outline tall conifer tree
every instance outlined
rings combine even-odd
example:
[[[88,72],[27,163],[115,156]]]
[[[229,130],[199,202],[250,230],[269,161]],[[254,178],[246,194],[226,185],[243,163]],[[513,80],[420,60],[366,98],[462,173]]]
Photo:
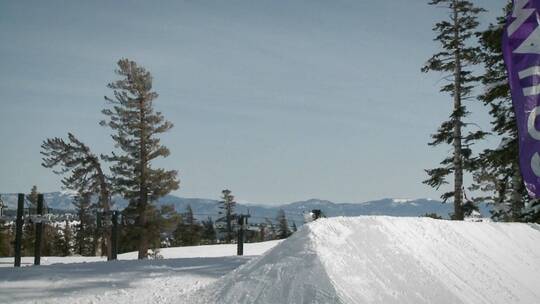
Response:
[[[71,227],[67,219],[64,223],[64,227],[60,227],[60,225],[51,227],[54,231],[52,242],[52,251],[55,256],[67,256],[71,255],[72,251],[72,232]]]
[[[35,234],[36,232],[34,224],[31,220],[25,221],[23,228],[23,233],[22,244],[23,254],[27,256],[33,256],[34,254]],[[28,211],[28,215],[36,215],[37,211],[38,191],[37,187],[35,184],[31,189],[30,194],[26,195],[26,199]]]
[[[72,134],[68,132],[68,139],[56,138],[50,138],[43,142],[41,154],[43,155],[43,161],[42,166],[48,168],[60,168],[54,173],[66,175],[62,180],[63,186],[68,189],[74,190],[83,195],[98,194],[98,209],[102,209],[105,214],[110,214],[111,205],[110,201],[111,197],[111,192],[110,179],[104,172],[100,158],[91,151],[90,148]],[[100,239],[109,259],[111,258],[111,250],[110,241],[111,235],[110,226],[102,230],[104,237]]]
[[[221,209],[220,214],[223,216],[216,221],[225,223],[225,229],[219,229],[225,232],[226,243],[230,243],[234,237],[233,232],[233,222],[236,217],[235,211],[234,211],[236,204],[234,197],[231,193],[231,191],[227,189],[222,191],[222,198],[219,208]]]
[[[152,224],[149,219],[155,218],[152,202],[174,190],[179,188],[176,171],[172,170],[156,169],[151,166],[152,161],[161,157],[167,157],[170,152],[166,147],[160,144],[159,135],[170,130],[173,126],[171,122],[165,120],[161,112],[154,111],[154,102],[158,94],[152,90],[152,77],[149,72],[135,62],[127,59],[120,59],[116,73],[121,79],[111,83],[107,86],[113,90],[113,97],[104,97],[109,106],[101,112],[108,118],[100,123],[111,128],[113,132],[112,137],[120,152],[114,152],[106,158],[113,163],[111,167],[115,187],[129,202],[129,208],[126,215],[134,220],[135,224],[131,228],[136,230],[138,255],[139,260],[146,258],[151,241],[149,237]]]
[[[11,232],[10,234],[11,229],[10,225],[6,225],[6,220],[2,217],[0,217],[0,255],[1,257],[10,256],[11,252]],[[0,194],[0,209],[6,207],[3,202]]]
[[[4,224],[0,218],[0,257],[6,257],[11,255],[11,241],[8,226],[4,226]]]
[[[192,210],[191,205],[188,205],[185,212],[182,215],[182,221],[179,222],[177,228],[174,232],[175,246],[190,246],[199,245],[201,239],[202,227],[195,218]]]
[[[37,210],[37,204],[39,192],[38,193],[37,186],[35,185],[33,185],[31,189],[31,190],[30,194],[26,196],[26,197],[28,204],[28,210],[30,215],[36,214]]]
[[[490,193],[484,200],[490,201],[494,204],[493,213],[493,218],[497,220],[510,221],[517,221],[521,219],[524,203],[528,198],[521,176],[519,165],[517,127],[508,82],[508,78],[502,54],[502,45],[503,27],[506,21],[506,16],[510,9],[510,3],[505,9],[505,16],[498,18],[496,25],[491,25],[486,31],[482,32],[479,41],[482,48],[482,60],[486,72],[481,77],[485,90],[478,98],[490,109],[492,132],[501,139],[500,144],[494,149],[486,149],[478,157],[479,168],[474,175],[476,184],[474,188]]]
[[[74,228],[74,252],[83,256],[94,255],[95,251],[94,244],[95,233],[96,227],[95,222],[95,218],[92,213],[91,197],[91,193],[81,193],[75,197],[73,204],[75,207],[76,214],[78,221]]]
[[[201,232],[202,228],[195,218],[193,212],[191,205],[187,205],[186,211],[183,216],[184,222],[186,226],[186,235],[189,245],[199,245],[201,236]]]
[[[291,232],[290,228],[289,227],[285,212],[283,209],[279,209],[277,217],[278,229],[277,237],[280,239],[284,239],[290,236]]]
[[[203,220],[202,223],[202,233],[201,237],[205,242],[207,244],[214,244],[216,240],[216,232],[214,227],[214,223],[211,217],[208,217],[207,220]]]
[[[471,94],[474,82],[478,81],[469,68],[480,61],[480,51],[479,47],[468,46],[469,41],[474,35],[478,25],[477,16],[484,10],[475,6],[470,1],[462,0],[432,0],[428,4],[448,9],[449,19],[436,23],[433,29],[436,33],[435,40],[440,43],[442,50],[430,58],[421,71],[425,72],[432,71],[447,73],[446,79],[450,82],[441,88],[441,92],[449,93],[453,98],[453,108],[448,120],[443,122],[436,133],[432,135],[432,140],[428,145],[435,146],[442,144],[452,145],[452,153],[440,163],[441,167],[426,170],[429,178],[423,182],[437,189],[447,183],[447,176],[454,174],[453,190],[445,193],[440,197],[445,201],[453,197],[454,207],[453,219],[463,220],[463,179],[464,171],[471,170],[475,167],[471,159],[471,146],[474,141],[483,137],[486,133],[481,131],[469,132],[467,127],[468,125],[464,120],[468,113],[464,101],[471,98]]]

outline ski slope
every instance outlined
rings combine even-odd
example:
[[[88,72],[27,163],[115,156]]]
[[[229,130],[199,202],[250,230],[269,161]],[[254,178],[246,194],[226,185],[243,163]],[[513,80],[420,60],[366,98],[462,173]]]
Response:
[[[211,245],[191,246],[181,247],[163,248],[159,250],[159,255],[165,259],[190,258],[226,257],[231,256],[235,256],[237,252],[237,244],[221,244],[219,245]],[[106,257],[69,256],[71,257],[41,257],[41,265],[66,264],[97,262],[102,262],[106,261]],[[262,254],[280,242],[280,240],[257,243],[249,243],[245,244],[244,251],[244,256],[256,256]],[[118,260],[137,260],[138,252],[130,252],[118,255]],[[5,258],[0,257],[0,267],[13,267],[14,260],[13,257]],[[22,257],[21,266],[29,266],[33,265],[34,257]]]
[[[494,223],[486,222],[460,222],[437,220],[426,218],[359,217],[325,219],[307,225],[294,235],[259,258],[255,259],[210,285],[190,295],[185,303],[257,303],[261,304],[282,303],[494,303],[540,303],[540,229],[538,225]]]
[[[0,268],[0,303],[195,303],[239,303],[273,304],[278,303],[474,303],[540,303],[540,226],[536,225],[483,222],[463,222],[436,220],[425,218],[364,217],[323,219],[304,226],[287,240],[245,245],[248,257],[235,257],[235,245],[221,245],[162,249],[163,259],[140,261],[135,260],[135,253],[122,254],[119,262],[80,262],[94,259],[76,257],[43,259],[50,265],[38,267]]]
[[[164,259],[138,261],[136,252],[119,255],[119,261],[105,262],[101,257],[43,257],[41,264],[45,266],[13,268],[13,258],[0,258],[0,265],[5,266],[0,269],[0,303],[49,303],[53,304],[104,303],[127,303],[131,304],[146,303],[185,303],[186,294],[209,283],[230,272],[254,257],[261,254],[280,243],[280,241],[269,241],[269,242],[245,244],[244,251],[247,256],[236,257],[236,245],[215,245],[171,248],[161,249],[160,254]],[[29,265],[34,260],[29,257],[23,257],[23,264]]]

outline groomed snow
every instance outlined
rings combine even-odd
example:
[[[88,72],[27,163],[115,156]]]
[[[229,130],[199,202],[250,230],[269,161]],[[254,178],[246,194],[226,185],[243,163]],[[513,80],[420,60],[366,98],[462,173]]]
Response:
[[[46,266],[13,268],[13,258],[0,258],[0,264],[6,267],[0,268],[0,303],[52,303],[56,304],[87,303],[127,303],[131,304],[144,303],[185,303],[185,294],[214,281],[276,245],[281,241],[270,241],[261,243],[245,244],[244,251],[247,256],[236,257],[236,245],[216,245],[172,248],[162,249],[160,253],[164,259],[140,261],[136,261],[136,253],[119,254],[119,261],[105,262],[100,257],[43,257],[41,263]],[[26,257],[22,261],[27,264],[31,264],[34,258]]]
[[[220,257],[235,256],[237,252],[237,244],[222,244],[220,245],[209,245],[165,248],[159,249],[159,253],[164,259],[185,258]],[[93,257],[72,256],[68,257],[41,257],[41,265],[68,264],[77,263],[100,262],[106,261],[106,257]],[[278,240],[258,243],[251,243],[245,244],[244,251],[244,256],[259,256],[282,241]],[[138,252],[131,252],[118,255],[118,260],[136,260]],[[0,258],[0,267],[13,267],[14,260],[12,256],[8,258]],[[34,257],[22,257],[21,266],[29,266],[33,265]]]
[[[540,226],[536,225],[483,222],[460,222],[437,220],[426,218],[373,217],[323,219],[304,226],[287,240],[246,245],[246,253],[256,257],[235,257],[235,245],[200,246],[164,249],[161,253],[165,259],[141,261],[134,260],[135,253],[120,255],[121,261],[111,262],[80,263],[84,258],[45,258],[46,263],[65,263],[38,267],[0,268],[0,303],[194,303],[255,303],[259,304],[292,303],[488,303],[540,303]]]
[[[358,217],[324,219],[304,226],[300,231],[262,256],[249,262],[214,283],[191,294],[186,303],[259,303],[450,303],[539,303],[540,295],[540,232],[537,225],[478,222],[457,222],[420,218]]]

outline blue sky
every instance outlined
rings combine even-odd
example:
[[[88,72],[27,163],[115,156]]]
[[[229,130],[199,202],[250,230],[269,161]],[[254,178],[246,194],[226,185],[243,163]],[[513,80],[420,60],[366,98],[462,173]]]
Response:
[[[146,67],[154,75],[154,88],[160,95],[155,106],[176,126],[162,138],[172,153],[169,158],[157,161],[154,165],[180,171],[181,189],[173,194],[188,197],[217,198],[223,188],[230,188],[240,201],[280,203],[317,197],[341,202],[356,202],[385,197],[437,197],[441,194],[420,183],[425,177],[424,169],[435,166],[450,148],[428,148],[429,136],[450,113],[451,99],[438,92],[442,75],[420,73],[420,67],[438,47],[433,40],[432,24],[447,13],[443,10],[429,6],[425,0],[292,0],[270,0],[98,1],[0,1],[0,192],[27,192],[34,183],[43,191],[60,190],[60,178],[40,165],[40,144],[46,138],[74,133],[99,153],[108,153],[113,147],[109,130],[98,125],[104,103],[103,96],[111,93],[105,85],[116,78],[113,72],[118,58],[127,57]],[[475,2],[490,11],[481,17],[484,27],[502,12],[503,0],[483,0]],[[487,109],[473,103],[473,120],[488,128]],[[490,139],[483,146],[497,145],[497,139]]]

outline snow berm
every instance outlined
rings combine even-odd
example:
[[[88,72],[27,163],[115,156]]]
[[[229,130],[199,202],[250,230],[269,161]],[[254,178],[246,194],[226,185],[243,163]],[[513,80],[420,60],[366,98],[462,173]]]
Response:
[[[262,256],[254,259],[215,282],[191,294],[187,303],[255,303],[264,304],[287,303],[489,303],[539,303],[540,292],[540,226],[515,223],[465,222],[438,220],[422,218],[366,217],[321,219],[306,225],[291,237],[278,245]]]

